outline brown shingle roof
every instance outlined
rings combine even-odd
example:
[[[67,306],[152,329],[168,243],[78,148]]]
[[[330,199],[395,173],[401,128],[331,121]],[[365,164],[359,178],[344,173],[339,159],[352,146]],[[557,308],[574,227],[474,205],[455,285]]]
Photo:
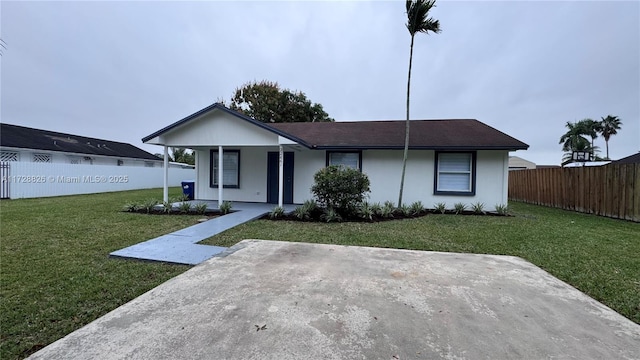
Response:
[[[636,153],[612,162],[612,164],[629,164],[640,163],[640,153]]]
[[[267,124],[272,128],[298,139],[305,145],[311,148],[326,149],[400,149],[404,148],[405,126],[405,121],[353,121],[351,122],[293,123],[285,123]],[[527,149],[528,145],[485,124],[475,119],[457,119],[455,120],[412,120],[410,124],[410,136],[409,147],[415,149],[452,150],[491,149],[511,150]]]

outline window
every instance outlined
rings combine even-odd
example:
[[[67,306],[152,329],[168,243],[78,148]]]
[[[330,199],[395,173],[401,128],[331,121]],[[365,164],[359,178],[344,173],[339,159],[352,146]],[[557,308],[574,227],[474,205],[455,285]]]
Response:
[[[81,164],[81,160],[79,156],[69,156],[68,159],[69,157],[70,164]]]
[[[0,161],[4,162],[5,161],[18,161],[18,153],[16,152],[15,152],[4,151],[0,152]]]
[[[475,195],[475,178],[476,156],[476,152],[445,152],[436,152],[434,194],[457,195]]]
[[[120,159],[118,159],[117,162],[117,166],[122,166],[124,165],[124,161]]]
[[[155,167],[155,163],[152,161],[145,161],[144,164],[145,167]]]
[[[223,188],[239,188],[240,150],[223,150]],[[218,166],[219,154],[218,150],[211,150],[210,157],[211,155],[210,170],[210,187],[218,188]]]
[[[51,154],[35,153],[33,155],[33,162],[44,163],[50,163],[51,161]]]
[[[362,152],[327,152],[326,166],[335,165],[341,165],[355,169],[361,171],[361,164]]]

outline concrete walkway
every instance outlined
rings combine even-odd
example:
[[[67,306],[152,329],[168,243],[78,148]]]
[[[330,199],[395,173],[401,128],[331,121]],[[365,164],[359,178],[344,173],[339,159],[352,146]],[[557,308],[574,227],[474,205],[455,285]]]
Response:
[[[222,252],[228,248],[215,246],[196,244],[199,242],[220,233],[239,225],[261,217],[271,211],[275,205],[260,203],[233,203],[232,213],[212,219],[202,223],[119,250],[112,252],[109,256],[134,259],[165,262],[181,264],[196,265]],[[218,209],[218,201],[207,201],[195,200],[189,202],[195,204],[203,202],[207,204],[208,209]],[[293,211],[296,205],[285,205],[285,211]],[[172,206],[177,207],[181,203],[176,203]]]
[[[245,240],[228,249],[222,256],[215,257],[170,280],[32,355],[34,359],[391,359],[640,359],[640,326],[521,258],[505,256],[447,253],[254,240]]]

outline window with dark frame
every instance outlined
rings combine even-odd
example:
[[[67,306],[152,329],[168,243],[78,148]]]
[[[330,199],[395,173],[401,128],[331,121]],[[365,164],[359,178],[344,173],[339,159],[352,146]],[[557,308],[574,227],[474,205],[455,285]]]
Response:
[[[240,153],[240,150],[223,150],[223,188],[239,188]],[[218,168],[219,154],[218,150],[211,150],[210,155],[211,155],[210,168],[210,187],[214,188],[218,188]]]
[[[436,152],[435,157],[435,171],[434,194],[447,195],[475,195],[475,188],[476,152]]]
[[[341,165],[355,169],[361,171],[362,169],[362,153],[358,151],[327,151],[326,166],[335,165]]]

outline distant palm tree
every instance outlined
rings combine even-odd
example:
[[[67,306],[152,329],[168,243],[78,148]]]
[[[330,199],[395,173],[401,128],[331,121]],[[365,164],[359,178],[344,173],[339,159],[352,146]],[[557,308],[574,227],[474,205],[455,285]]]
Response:
[[[617,134],[617,130],[621,130],[622,121],[616,116],[608,115],[607,117],[603,117],[600,123],[601,127],[599,131],[602,135],[605,141],[606,145],[606,159],[610,159],[609,156],[609,151],[608,142],[611,136]]]
[[[406,113],[405,140],[401,180],[399,194],[398,207],[402,206],[402,200],[406,165],[408,153],[410,118],[410,91],[411,75],[414,38],[416,33],[426,33],[430,32],[437,33],[441,32],[439,21],[429,17],[429,12],[435,5],[436,0],[406,0],[406,4],[407,22],[406,26],[411,36],[410,53],[407,88]]]
[[[583,136],[587,135],[585,127],[580,124],[580,122],[574,123],[568,122],[564,125],[569,129],[565,134],[561,136],[559,143],[563,145],[562,150],[567,152],[576,151],[585,151],[586,149],[591,147],[589,141]]]
[[[602,127],[601,122],[588,118],[586,118],[576,123],[576,125],[582,129],[583,134],[589,136],[591,139],[591,148],[595,149],[594,142],[595,138],[597,138],[600,131]]]

